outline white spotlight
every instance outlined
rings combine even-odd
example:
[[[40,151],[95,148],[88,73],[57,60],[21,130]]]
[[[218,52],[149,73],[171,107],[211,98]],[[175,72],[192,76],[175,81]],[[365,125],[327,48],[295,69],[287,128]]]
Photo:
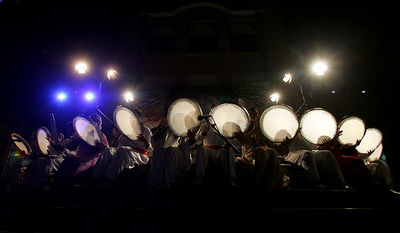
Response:
[[[290,73],[285,73],[283,80],[285,83],[291,83],[293,77],[292,76]]]
[[[322,61],[318,61],[314,63],[312,67],[312,71],[318,76],[320,76],[324,75],[327,70],[328,67],[326,63]]]
[[[134,100],[134,96],[132,92],[130,91],[128,91],[124,93],[124,97],[126,102],[129,103],[133,101]]]
[[[109,69],[107,72],[107,77],[109,80],[114,79],[115,79],[118,73],[115,69]]]
[[[278,103],[280,96],[278,93],[274,93],[270,95],[270,100],[275,103]]]
[[[75,70],[80,74],[84,74],[86,73],[88,69],[88,65],[84,62],[78,62],[75,66]]]

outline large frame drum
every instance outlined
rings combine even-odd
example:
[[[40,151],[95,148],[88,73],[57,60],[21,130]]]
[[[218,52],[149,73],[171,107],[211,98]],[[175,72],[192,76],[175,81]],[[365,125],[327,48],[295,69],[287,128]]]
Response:
[[[234,137],[236,133],[241,133],[245,132],[248,128],[250,124],[250,117],[246,109],[240,106],[233,103],[222,103],[212,108],[209,115],[211,116],[213,123],[215,123],[220,133],[224,136],[228,138]]]
[[[127,108],[122,106],[117,106],[113,113],[114,121],[116,125],[120,132],[121,132],[130,139],[133,140],[137,140],[138,136],[142,133],[142,129],[143,125],[140,118],[133,112]]]
[[[357,141],[362,139],[365,133],[366,127],[364,121],[360,118],[356,116],[350,116],[343,119],[338,126],[338,131],[342,131],[342,133],[338,138],[338,142],[343,145],[355,146],[353,145],[355,145]]]
[[[42,127],[38,129],[37,132],[36,136],[39,148],[43,155],[48,155],[48,146],[50,145],[50,141],[48,139],[49,136],[51,136],[50,132],[46,127]]]
[[[176,136],[182,137],[186,137],[189,130],[197,128],[201,123],[197,118],[202,115],[202,110],[200,106],[196,101],[186,98],[182,98],[174,101],[169,107],[167,115],[167,122],[170,128]]]
[[[82,140],[83,140],[87,143],[92,146],[95,146],[97,142],[100,142],[100,135],[97,128],[88,120],[82,117],[75,117],[73,121],[73,125],[75,130]]]
[[[367,128],[365,134],[360,143],[356,148],[357,151],[362,154],[366,154],[370,151],[375,151],[382,141],[382,134],[378,129],[374,128]]]
[[[316,108],[308,110],[304,113],[300,119],[301,134],[305,139],[311,143],[316,144],[322,144],[324,140],[332,140],[337,132],[337,123],[335,118],[332,114],[325,110],[321,108]]]
[[[294,137],[299,127],[299,123],[298,118],[295,112],[291,107],[284,105],[275,105],[266,109],[262,114],[260,118],[260,128],[265,137],[271,141],[278,143],[283,141],[287,136],[290,140]]]

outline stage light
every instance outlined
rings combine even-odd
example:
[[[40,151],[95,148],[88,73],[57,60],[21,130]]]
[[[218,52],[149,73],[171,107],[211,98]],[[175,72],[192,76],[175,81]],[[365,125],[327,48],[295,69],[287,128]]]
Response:
[[[85,74],[87,72],[88,68],[88,67],[87,63],[83,62],[78,62],[75,66],[75,70],[80,74]]]
[[[270,100],[273,102],[278,103],[279,99],[279,97],[280,97],[278,93],[274,93],[270,95]]]
[[[327,64],[325,62],[321,61],[319,61],[315,62],[312,66],[312,70],[317,76],[321,76],[324,75],[328,68]]]
[[[118,73],[115,69],[109,69],[107,72],[107,77],[109,80],[114,79],[115,79]]]
[[[95,95],[93,92],[86,92],[84,95],[85,100],[90,102],[94,100],[96,96]]]
[[[290,73],[285,73],[283,80],[285,83],[291,83],[293,77],[292,76]]]
[[[124,93],[124,98],[127,103],[129,103],[133,101],[134,100],[134,96],[132,92],[130,91],[128,91]]]
[[[62,101],[66,100],[67,96],[68,95],[64,92],[59,92],[56,97],[57,97],[57,100]]]
[[[367,91],[366,90],[362,90],[361,92],[362,94],[366,94]]]
[[[337,91],[333,90],[332,89],[331,94],[335,94],[336,92]]]

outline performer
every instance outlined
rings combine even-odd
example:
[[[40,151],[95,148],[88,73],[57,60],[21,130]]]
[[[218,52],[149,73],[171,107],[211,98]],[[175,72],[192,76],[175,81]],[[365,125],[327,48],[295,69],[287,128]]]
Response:
[[[195,146],[195,130],[188,130],[188,137],[177,137],[167,125],[167,121],[165,119],[157,130],[157,135],[153,136],[154,150],[152,161],[151,171],[149,181],[151,187],[164,187],[168,188],[175,184],[182,177],[189,171],[192,161],[192,152]]]
[[[373,178],[377,183],[379,183],[383,184],[387,186],[391,189],[395,189],[391,173],[391,171],[386,161],[386,157],[383,151],[381,157],[377,160],[371,162],[367,162],[367,159],[362,157],[364,157],[364,155],[360,154],[360,158],[363,159]],[[373,152],[370,152],[366,157],[370,155]]]
[[[241,185],[249,185],[258,188],[285,188],[289,187],[290,183],[289,177],[285,175],[283,170],[280,165],[277,151],[267,146],[265,138],[261,133],[258,124],[260,115],[256,108],[249,109],[250,119],[250,125],[249,130],[242,134],[236,135],[242,144],[242,152],[241,157],[236,158],[237,175]]]
[[[345,189],[346,187],[346,183],[339,165],[334,155],[331,151],[322,148],[317,145],[312,144],[305,140],[303,136],[300,133],[300,127],[295,136],[291,139],[286,138],[280,145],[276,147],[277,150],[284,160],[296,165],[304,169],[307,182],[307,186],[319,188],[331,187]]]
[[[117,147],[110,147],[105,149],[101,155],[95,166],[93,170],[93,178],[98,180],[104,179],[109,182],[115,182],[119,176],[120,173],[125,169],[132,169],[140,165],[144,165],[148,163],[151,156],[152,156],[153,148],[151,144],[152,132],[147,126],[143,126],[142,134],[138,135],[137,140],[132,140],[122,134],[117,142],[112,142],[116,145],[121,145]],[[142,115],[141,111],[137,109],[132,110],[137,116],[141,117]]]
[[[194,164],[196,179],[195,185],[202,187],[203,185],[207,167],[212,164],[222,167],[224,175],[225,182],[228,186],[233,187],[237,187],[236,181],[235,160],[236,155],[225,143],[224,139],[216,132],[210,128],[210,124],[206,123],[200,131],[201,137],[198,138],[198,141],[202,142],[202,145],[198,146],[195,153],[195,160]]]
[[[60,187],[87,182],[90,180],[93,168],[100,156],[103,150],[109,146],[107,139],[105,135],[101,130],[102,124],[102,119],[98,114],[94,113],[89,116],[90,122],[97,128],[100,134],[100,141],[94,146],[90,145],[79,137],[76,133],[65,143],[65,148],[71,151],[76,151],[76,154],[71,152],[70,156],[66,157],[63,162],[59,170],[55,176],[54,185]]]

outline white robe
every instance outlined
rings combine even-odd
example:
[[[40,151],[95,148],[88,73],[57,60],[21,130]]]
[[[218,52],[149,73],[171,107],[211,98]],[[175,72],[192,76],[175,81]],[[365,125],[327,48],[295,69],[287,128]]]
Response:
[[[142,141],[133,141],[122,134],[120,141],[122,146],[118,147],[111,147],[104,149],[94,168],[93,173],[93,177],[96,179],[101,178],[105,178],[111,181],[115,181],[118,177],[121,172],[125,169],[132,169],[137,166],[148,164],[149,158],[152,154],[153,148],[151,144],[151,140],[152,134],[149,128],[144,126],[142,134],[150,144],[146,150],[145,145]],[[147,154],[141,152],[147,150]]]

